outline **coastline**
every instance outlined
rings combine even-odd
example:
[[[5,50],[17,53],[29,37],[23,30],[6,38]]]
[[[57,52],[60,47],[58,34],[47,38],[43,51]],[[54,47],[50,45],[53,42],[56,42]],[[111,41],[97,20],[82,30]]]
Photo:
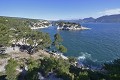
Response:
[[[60,27],[58,25],[57,30],[90,30],[91,28],[84,27],[82,26],[79,28],[72,28],[66,27],[68,28]]]
[[[92,28],[89,28],[81,26],[81,30],[90,30]]]
[[[43,26],[45,27],[41,26],[43,27],[29,27],[32,29],[39,29],[48,28],[50,26]]]

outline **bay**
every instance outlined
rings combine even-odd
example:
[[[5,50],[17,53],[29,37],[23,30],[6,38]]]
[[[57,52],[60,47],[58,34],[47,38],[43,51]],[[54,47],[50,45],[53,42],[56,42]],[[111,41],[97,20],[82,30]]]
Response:
[[[41,31],[49,33],[53,40],[53,37],[55,33],[60,33],[63,39],[63,45],[67,47],[68,51],[68,52],[63,55],[69,56],[73,56],[78,58],[78,57],[83,58],[85,58],[83,57],[88,58],[94,61],[100,62],[104,62],[111,61],[115,59],[120,58],[120,24],[104,23],[93,23],[89,24],[83,24],[81,25],[89,28],[91,28],[91,30],[75,31],[69,31],[59,30],[55,29],[58,27],[52,26],[48,28],[43,29],[39,29],[39,31]]]

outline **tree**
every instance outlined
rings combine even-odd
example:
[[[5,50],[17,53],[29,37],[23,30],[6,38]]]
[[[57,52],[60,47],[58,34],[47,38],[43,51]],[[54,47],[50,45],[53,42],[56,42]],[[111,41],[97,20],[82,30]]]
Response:
[[[54,40],[53,45],[56,45],[54,46],[59,45],[60,45],[62,41],[62,36],[61,38],[60,34],[56,33],[54,36]]]
[[[78,78],[78,80],[89,80],[88,72],[80,72]]]
[[[69,57],[68,59],[70,64],[72,65],[76,65],[77,59],[74,57]]]
[[[54,36],[54,40],[53,44],[57,50],[63,53],[67,52],[67,48],[62,45],[62,41],[63,41],[61,36],[59,35],[61,34],[56,33]]]
[[[10,30],[8,29],[10,28],[5,25],[0,23],[0,45],[7,46],[9,44],[10,40],[10,36],[9,32]]]
[[[116,59],[118,60],[115,60],[111,63],[106,63],[104,64],[104,68],[107,72],[107,76],[108,76],[110,80],[120,80],[120,59]]]
[[[49,34],[48,33],[44,33],[44,35],[42,32],[42,41],[40,43],[43,48],[45,48],[50,47],[51,43],[52,42]]]
[[[62,45],[60,45],[58,49],[59,49],[59,51],[63,53],[67,52],[67,48]]]
[[[38,73],[40,65],[40,62],[35,60],[31,58],[30,60],[29,58],[27,65],[28,65],[28,69],[26,77],[27,80],[38,80]]]
[[[7,74],[6,79],[9,80],[17,80],[16,77],[17,79],[16,69],[17,65],[18,65],[16,60],[15,60],[11,58],[12,59],[8,60],[8,63],[5,68],[6,68],[6,76]]]
[[[69,71],[70,65],[68,61],[62,59],[58,59],[57,62],[56,69],[57,67],[58,72],[63,73],[63,72],[68,73],[69,73]]]
[[[57,64],[56,61],[53,57],[49,58],[46,58],[46,57],[42,60],[41,61],[41,67],[40,68],[42,73],[46,76],[49,72],[53,71],[54,67],[55,69]]]

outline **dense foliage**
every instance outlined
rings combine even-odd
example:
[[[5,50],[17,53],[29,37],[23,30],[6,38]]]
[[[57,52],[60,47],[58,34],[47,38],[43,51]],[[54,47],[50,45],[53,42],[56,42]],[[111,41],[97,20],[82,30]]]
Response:
[[[103,70],[96,71],[92,70],[88,70],[80,68],[74,65],[73,65],[69,63],[74,62],[74,59],[72,58],[69,59],[71,60],[64,60],[61,58],[58,59],[51,56],[50,58],[48,57],[44,57],[43,59],[37,60],[37,61],[31,58],[32,59],[28,59],[27,63],[28,69],[27,73],[22,80],[38,80],[39,76],[38,73],[40,73],[47,79],[49,79],[50,74],[55,74],[54,76],[58,78],[62,78],[64,80],[119,80],[120,78],[120,71],[119,73],[120,67],[120,59],[118,59],[114,61],[111,63],[106,63],[103,68]],[[16,61],[14,59],[10,59],[8,62],[8,65],[6,65],[6,75],[7,75],[6,79],[9,80],[16,80],[18,75],[17,76],[16,69],[17,65],[18,65]]]
[[[5,46],[9,44],[10,37],[9,36],[10,30],[9,32],[9,27],[8,27],[5,25],[0,23],[0,45],[5,45]]]
[[[118,60],[115,60],[111,63],[105,64],[104,69],[105,69],[107,73],[107,78],[108,76],[109,80],[120,80],[120,59],[116,59]]]
[[[56,33],[54,36],[54,40],[53,44],[57,50],[58,51],[63,53],[67,52],[67,48],[66,47],[62,45],[62,41],[63,41],[61,36],[59,35],[61,34]]]
[[[7,74],[6,79],[9,80],[17,80],[17,75],[16,68],[18,64],[17,65],[17,61],[15,61],[15,60],[11,58],[8,62],[8,64],[6,66],[6,76]]]
[[[117,61],[117,63],[116,63],[112,62],[114,63],[105,64],[104,68],[105,69],[100,71],[88,70],[80,68],[79,68],[76,66],[70,64],[71,60],[70,59],[70,63],[68,60],[58,59],[51,56],[50,58],[46,57],[44,57],[44,58],[37,61],[33,60],[29,60],[28,65],[28,69],[27,74],[25,80],[38,80],[39,76],[38,77],[38,72],[40,72],[44,77],[48,79],[48,78],[50,74],[50,73],[55,74],[56,77],[58,78],[62,78],[64,80],[118,80],[120,79],[119,74],[119,69],[120,69],[119,65],[119,61],[120,60],[115,60],[115,62]],[[113,66],[115,67],[110,67]],[[74,60],[73,61],[74,63]]]
[[[76,59],[74,58],[69,58],[69,60],[65,60],[61,58],[55,58],[52,56],[48,57],[43,57],[43,58],[39,60],[29,59],[26,64],[28,67],[28,69],[26,75],[22,76],[25,77],[21,80],[38,80],[39,76],[38,73],[42,73],[42,75],[46,78],[48,77],[50,73],[55,74],[54,76],[58,78],[62,78],[64,80],[120,80],[120,59],[118,59],[110,63],[108,63],[104,64],[103,69],[97,71],[90,69],[89,70],[80,68],[75,65],[74,66]],[[20,41],[21,41],[25,44],[28,44],[35,48],[40,48],[42,49],[47,48],[51,46],[51,41],[50,37],[48,33],[39,32],[34,30],[32,30],[28,27],[31,23],[31,21],[35,21],[37,20],[22,19],[14,18],[0,17],[0,45],[7,46],[9,46],[9,44],[15,43],[15,44]],[[18,75],[17,74],[16,67],[18,66],[17,61],[11,58],[5,68],[6,70],[6,79],[9,80],[17,80]],[[54,39],[53,46],[60,52],[64,53],[68,50],[62,45],[62,41],[63,41],[60,35],[59,33],[55,34]]]
[[[58,21],[54,22],[55,27],[56,26],[63,27],[73,27],[74,26],[76,28],[80,28],[82,26],[78,23],[74,22],[71,22],[67,21],[69,22],[65,21]]]
[[[41,66],[40,61],[37,61],[33,59],[29,59],[27,63],[28,67],[27,75],[26,75],[24,79],[27,80],[38,80],[38,75],[37,74],[39,70],[40,64]]]
[[[45,48],[50,46],[51,42],[51,40],[49,34],[47,33],[40,32],[35,30],[31,30],[29,26],[32,25],[30,24],[39,21],[37,20],[32,19],[18,18],[4,17],[0,17],[0,45],[5,46],[7,46],[11,44],[15,44],[21,42],[25,45],[29,44],[29,45],[39,48]]]

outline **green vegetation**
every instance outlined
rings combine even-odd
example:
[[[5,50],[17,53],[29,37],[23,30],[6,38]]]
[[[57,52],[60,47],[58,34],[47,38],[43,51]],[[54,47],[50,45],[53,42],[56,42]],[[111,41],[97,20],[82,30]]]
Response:
[[[63,53],[67,52],[67,48],[62,45],[62,41],[63,41],[61,36],[59,35],[61,34],[56,33],[54,36],[54,40],[53,44],[57,50]]]
[[[32,24],[30,23],[34,23],[38,21],[38,20],[31,19],[19,18],[4,17],[0,17],[0,45],[4,46],[5,47],[6,47],[12,44],[16,44],[17,42],[21,42],[26,45],[26,44],[30,44],[32,47],[37,48],[42,48],[42,49],[50,46],[51,44],[51,40],[49,34],[47,33],[40,32],[35,30],[31,30],[30,27],[27,27]]]
[[[28,69],[26,73],[27,74],[22,77],[25,77],[21,80],[38,80],[38,75],[39,71],[46,79],[48,75],[49,77],[49,73],[55,74],[55,77],[61,78],[64,80],[120,80],[120,59],[118,59],[110,63],[108,63],[104,64],[103,69],[103,70],[96,71],[92,70],[88,69],[90,70],[80,68],[75,65],[76,59],[71,57],[67,60],[65,60],[61,58],[56,58],[52,56],[48,57],[44,57],[37,60],[34,60],[32,57],[24,62],[23,61],[23,65],[28,67]],[[13,43],[15,43],[15,44],[20,41],[21,41],[26,44],[28,43],[29,44],[33,47],[39,49],[44,49],[50,47],[52,42],[48,33],[38,32],[40,31],[31,30],[28,26],[33,24],[31,24],[32,20],[34,23],[36,20],[25,19],[19,18],[14,18],[0,17],[0,45],[6,47]],[[6,74],[5,72],[6,78],[8,80],[17,80],[19,74],[16,70],[17,67],[19,66],[18,63],[20,63],[20,61],[17,63],[18,62],[14,59],[10,58],[10,60],[8,60],[8,63],[5,68],[6,70]],[[54,46],[57,51],[60,52],[64,53],[68,50],[62,44],[62,37],[58,33],[54,35],[54,40],[52,46]],[[0,55],[0,59],[1,57],[5,58],[10,56],[6,55],[2,55],[4,54]]]
[[[52,40],[50,39],[50,35],[48,33],[44,33],[43,35],[43,39],[41,43],[40,41],[40,45],[42,48],[47,48],[51,46]],[[41,46],[41,45],[42,45],[43,46]]]
[[[81,27],[81,25],[77,23],[71,22],[67,21],[69,22],[65,21],[56,21],[55,24],[56,26],[63,27],[61,26],[65,27],[69,27],[76,26],[76,28],[79,27]]]
[[[18,64],[17,65],[17,61],[15,61],[15,60],[11,58],[8,62],[8,64],[6,66],[6,76],[7,74],[6,79],[9,80],[17,80],[17,75],[16,68]]]
[[[62,59],[59,59],[51,57],[52,58],[44,57],[44,59],[40,59],[40,64],[41,62],[39,69],[35,67],[31,69],[34,69],[30,72],[33,73],[34,70],[36,74],[39,70],[44,76],[50,75],[49,74],[49,72],[53,72],[57,74],[56,78],[57,77],[61,77],[59,78],[63,77],[64,80],[67,80],[64,78],[68,78],[69,72],[69,70],[70,64],[68,63],[69,62]],[[34,78],[35,74],[33,77],[28,80],[38,80]],[[37,74],[36,75],[37,77]]]
[[[112,63],[106,64],[105,64],[104,68],[107,72],[107,76],[109,79],[110,80],[119,80],[120,78],[120,59],[116,59],[118,60],[114,60]]]
[[[8,54],[0,54],[0,59],[2,59],[10,57]]]
[[[32,58],[30,59],[28,59],[27,63],[28,69],[27,74],[23,77],[26,77],[22,80],[38,80],[38,72],[42,73],[42,75],[46,77],[48,76],[50,72],[56,74],[56,77],[61,78],[64,80],[119,80],[120,78],[120,71],[119,73],[120,67],[120,59],[116,60],[115,61],[111,63],[105,64],[103,68],[105,70],[97,71],[88,70],[80,68],[79,68],[71,64],[70,63],[70,62],[74,62],[75,59],[71,58],[68,60],[58,59],[51,56],[50,58],[48,57],[44,57],[43,59],[37,60],[37,61]],[[18,75],[16,71],[16,68],[18,64],[17,63],[14,59],[10,59],[8,62],[8,65],[6,65],[6,75],[7,75],[6,79],[9,80],[17,80],[17,77]]]
[[[27,65],[28,65],[28,69],[26,77],[26,80],[38,80],[38,75],[37,75],[40,65],[40,61],[37,61],[31,58],[30,60],[29,58]]]
[[[5,25],[0,23],[0,45],[5,45],[5,46],[9,44],[10,37],[9,36],[9,27],[8,27]]]
[[[67,52],[67,48],[62,45],[59,46],[59,51],[63,53]]]

